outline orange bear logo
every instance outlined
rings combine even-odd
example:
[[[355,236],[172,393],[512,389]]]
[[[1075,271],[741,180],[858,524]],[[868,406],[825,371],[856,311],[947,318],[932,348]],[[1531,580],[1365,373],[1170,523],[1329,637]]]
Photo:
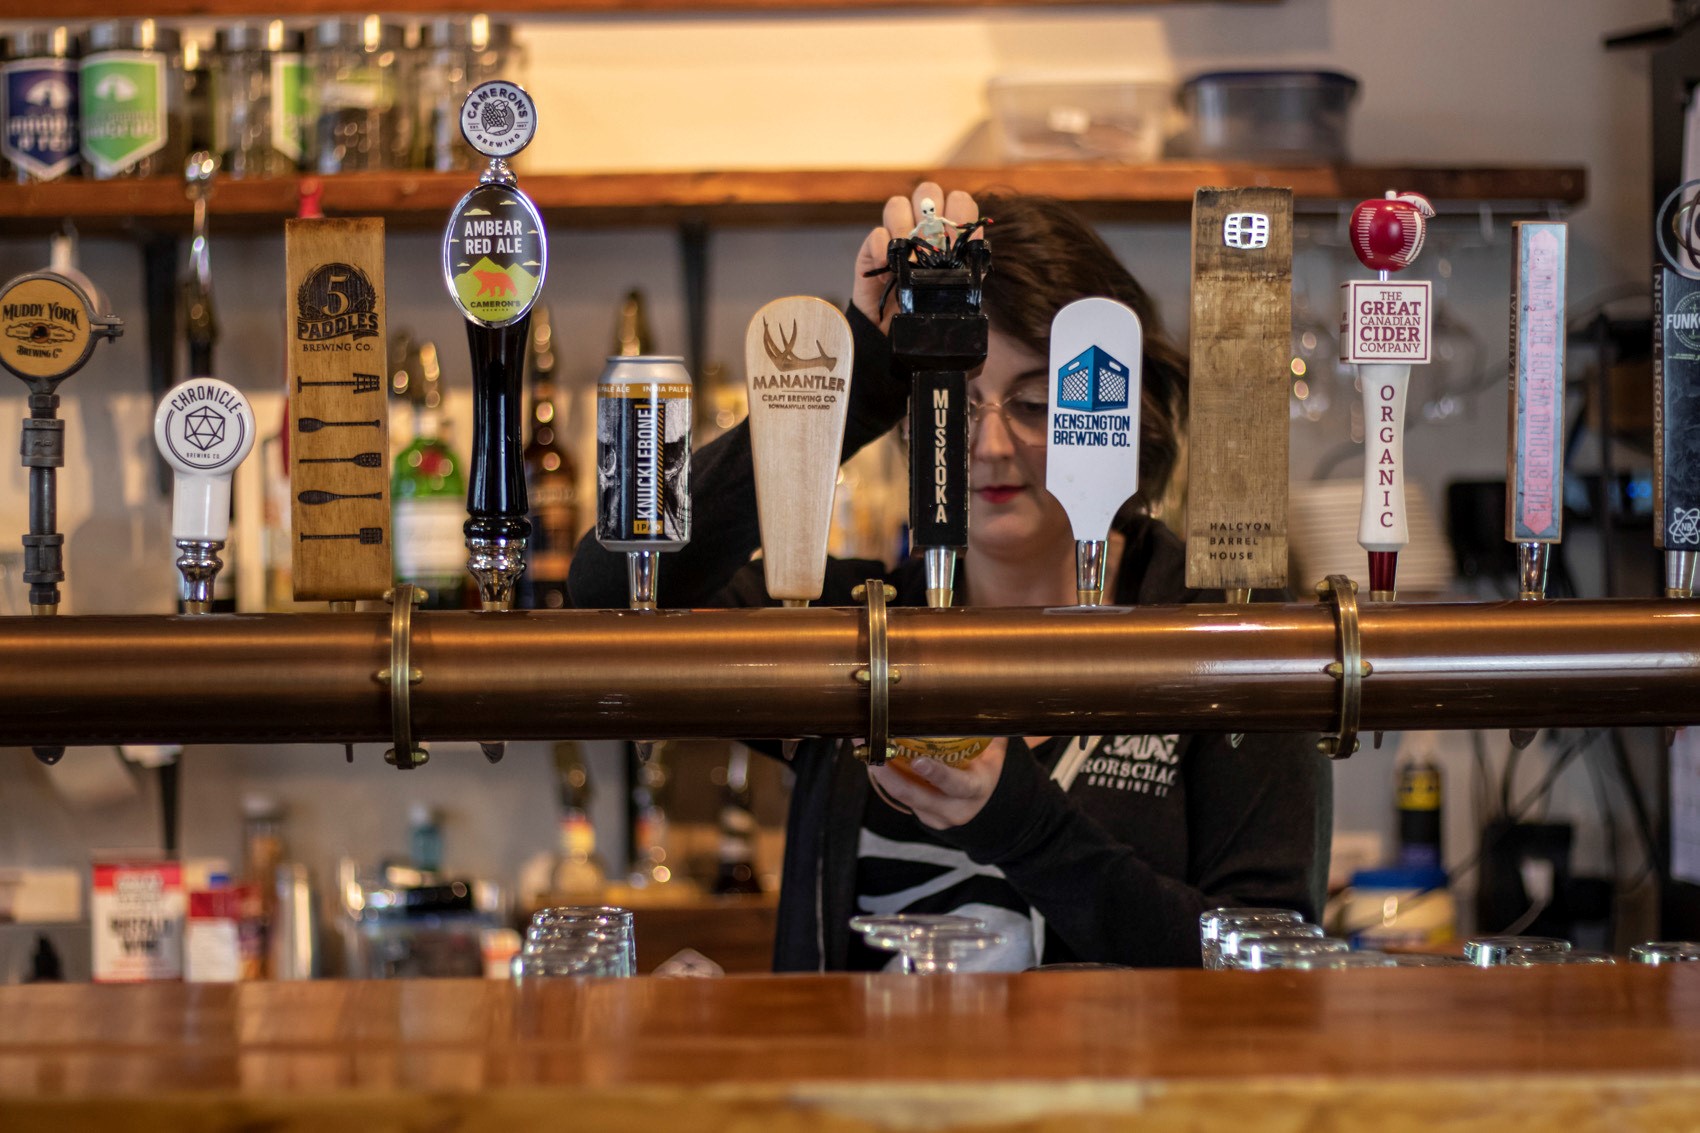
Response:
[[[473,270],[472,273],[480,285],[477,295],[503,296],[516,294],[516,284],[507,272]]]

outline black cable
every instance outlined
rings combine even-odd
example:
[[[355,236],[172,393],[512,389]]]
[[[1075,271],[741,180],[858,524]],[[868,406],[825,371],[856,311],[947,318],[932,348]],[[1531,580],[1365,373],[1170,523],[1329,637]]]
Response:
[[[1622,738],[1621,730],[1614,727],[1611,731],[1613,759],[1624,790],[1630,802],[1631,809],[1647,860],[1662,888],[1668,879],[1668,863],[1665,858],[1664,848],[1654,834],[1646,802]]]

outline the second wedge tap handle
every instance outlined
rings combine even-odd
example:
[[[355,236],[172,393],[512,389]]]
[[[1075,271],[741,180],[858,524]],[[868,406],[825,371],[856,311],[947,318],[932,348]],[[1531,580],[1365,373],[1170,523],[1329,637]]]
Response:
[[[230,384],[211,377],[196,377],[172,388],[156,409],[154,432],[157,447],[173,472],[172,537],[181,554],[177,562],[183,581],[183,596],[188,612],[205,612],[210,606],[213,581],[222,565],[217,553],[229,537],[231,486],[236,469],[251,450],[255,435],[254,413],[245,396]]]
[[[444,236],[442,265],[448,291],[467,320],[474,389],[474,427],[466,531],[470,570],[478,580],[485,609],[508,609],[523,565],[525,542],[530,535],[521,443],[521,386],[530,316],[547,270],[547,242],[542,219],[534,203],[518,187],[505,161],[529,143],[537,124],[531,97],[514,83],[493,80],[474,87],[462,106],[461,127],[468,144],[491,160],[479,184],[463,196],[453,210]]]

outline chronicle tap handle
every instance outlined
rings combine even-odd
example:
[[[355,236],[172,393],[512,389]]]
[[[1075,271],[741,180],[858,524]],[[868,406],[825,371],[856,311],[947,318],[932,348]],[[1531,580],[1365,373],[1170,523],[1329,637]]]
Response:
[[[223,564],[218,554],[229,536],[231,483],[236,470],[253,446],[255,433],[253,410],[244,395],[230,384],[211,377],[193,377],[171,389],[156,409],[154,435],[159,451],[173,471],[172,537],[181,554],[176,563],[182,576],[182,596],[187,613],[206,613],[211,607],[213,582]]]
[[[535,204],[519,189],[507,161],[530,141],[536,129],[535,103],[516,83],[493,80],[474,87],[463,104],[460,129],[473,149],[491,159],[478,185],[462,197],[451,214],[443,243],[443,271],[450,294],[467,319],[474,385],[474,430],[466,530],[470,571],[478,580],[485,609],[511,609],[514,587],[523,570],[526,541],[530,535],[521,432],[522,380],[530,316],[546,272],[547,248],[543,223]]]

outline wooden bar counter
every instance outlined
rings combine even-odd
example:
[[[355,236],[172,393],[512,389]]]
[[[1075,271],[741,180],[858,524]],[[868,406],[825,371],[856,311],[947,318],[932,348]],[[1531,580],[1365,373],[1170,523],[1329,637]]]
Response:
[[[494,981],[337,982],[107,987],[43,986],[0,988],[0,1131],[225,1130],[322,1133],[359,1130],[808,1130],[1163,1130],[1590,1131],[1700,1129],[1700,970],[1622,966],[1532,969],[1404,969],[1301,973],[1061,972],[945,977],[759,976],[704,980],[557,981],[520,987]]]

